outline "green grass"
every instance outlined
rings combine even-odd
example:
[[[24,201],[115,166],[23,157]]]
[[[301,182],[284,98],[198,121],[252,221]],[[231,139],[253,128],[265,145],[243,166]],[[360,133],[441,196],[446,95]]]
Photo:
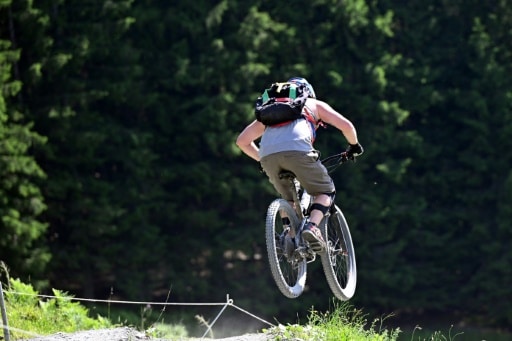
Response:
[[[387,329],[383,327],[385,320],[391,316],[374,319],[370,324],[361,310],[354,309],[350,304],[346,303],[335,303],[331,312],[322,313],[312,310],[308,318],[308,322],[305,326],[299,325],[289,325],[285,326],[281,325],[267,330],[277,341],[294,340],[323,341],[397,341],[402,332],[399,328],[393,329]],[[452,335],[451,330],[447,337],[441,331],[435,331],[430,335],[422,337],[415,335],[412,336],[411,341],[452,341],[462,333]]]
[[[280,341],[296,339],[315,341],[386,341],[398,340],[397,339],[401,329],[388,330],[382,327],[385,318],[375,320],[369,324],[360,310],[356,310],[348,304],[335,304],[332,312],[321,313],[314,310],[310,311],[308,322],[305,326],[299,325],[278,326],[267,331],[272,334],[275,340]]]
[[[115,325],[107,318],[97,315],[93,317],[88,309],[79,303],[72,300],[73,297],[59,290],[53,290],[53,298],[41,298],[31,285],[25,284],[16,279],[10,279],[8,289],[4,291],[9,328],[14,327],[11,331],[11,340],[17,340],[35,335],[47,335],[60,332],[71,333],[78,331],[113,327],[127,324],[122,322]],[[385,321],[389,316],[375,319],[370,323],[364,314],[346,302],[342,303],[334,302],[331,311],[324,313],[319,312],[312,309],[308,317],[308,322],[304,325],[295,324],[273,327],[264,331],[271,335],[273,340],[279,341],[292,340],[327,341],[395,341],[404,336],[399,328],[393,329],[387,329],[383,327]],[[164,338],[169,340],[186,339],[188,334],[185,326],[165,324],[157,321],[148,326],[143,326],[146,335],[157,338]],[[406,337],[412,341],[452,341],[460,334],[452,335],[451,330],[446,337],[439,331],[434,332],[430,335],[414,335]],[[22,331],[30,332],[30,334],[23,333]]]
[[[185,326],[181,325],[172,325],[161,323],[155,323],[146,331],[146,335],[147,335],[153,338],[157,338],[169,340],[173,340],[177,339],[182,340],[188,337],[188,332]]]
[[[98,314],[94,317],[90,317],[92,312],[78,302],[73,301],[73,296],[53,288],[53,297],[49,298],[39,296],[39,294],[31,285],[23,283],[19,280],[10,278],[8,287],[4,292],[8,324],[10,328],[10,340],[17,340],[24,339],[34,336],[55,334],[60,332],[69,333],[80,331],[123,326],[129,324],[133,327],[126,319],[121,320],[121,315],[117,316],[119,320],[115,325],[110,318],[106,318]],[[138,329],[144,329],[147,336],[155,338],[164,338],[170,340],[186,338],[188,334],[184,325],[173,325],[156,322],[148,326],[142,322],[149,318],[147,308],[139,317],[141,323]],[[109,314],[110,309],[106,312]]]
[[[61,291],[53,289],[53,294],[54,298],[42,300],[37,296],[38,294],[31,285],[25,284],[17,279],[10,279],[8,289],[4,291],[8,325],[16,329],[16,331],[11,330],[11,340],[26,338],[31,335],[46,335],[61,332],[73,332],[81,330],[87,330],[111,327],[112,325],[109,320],[98,315],[94,318],[89,316],[89,311],[83,306],[78,303],[71,300],[72,297]],[[29,332],[30,334],[25,333],[21,331]]]

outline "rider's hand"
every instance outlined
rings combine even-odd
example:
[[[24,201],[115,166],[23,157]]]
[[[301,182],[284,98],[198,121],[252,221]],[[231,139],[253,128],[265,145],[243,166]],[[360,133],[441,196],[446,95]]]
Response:
[[[346,154],[348,159],[354,160],[355,157],[360,155],[363,154],[364,150],[362,146],[358,143],[354,144],[349,144],[348,149],[347,147]]]

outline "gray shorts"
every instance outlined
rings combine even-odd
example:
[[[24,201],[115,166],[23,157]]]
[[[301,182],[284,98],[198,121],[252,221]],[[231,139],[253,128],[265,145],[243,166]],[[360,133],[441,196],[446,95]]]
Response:
[[[288,180],[279,179],[279,173],[284,170],[290,171],[294,173],[297,179],[307,192],[313,196],[321,194],[329,194],[335,192],[335,187],[333,182],[326,169],[319,159],[319,153],[316,151],[305,152],[301,151],[284,151],[265,156],[260,161],[261,165],[272,184],[282,197],[287,200],[293,200],[293,194],[292,189]]]

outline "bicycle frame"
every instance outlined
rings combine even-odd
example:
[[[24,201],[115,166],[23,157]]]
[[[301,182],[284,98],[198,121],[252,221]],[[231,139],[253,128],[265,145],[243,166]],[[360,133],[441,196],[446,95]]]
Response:
[[[293,194],[293,202],[282,199],[275,199],[269,206],[267,212],[265,234],[268,257],[272,275],[280,291],[288,298],[296,298],[304,292],[307,273],[307,264],[315,260],[317,253],[310,248],[308,243],[302,240],[302,231],[309,218],[309,211],[311,203],[311,197],[305,189],[301,187],[293,173],[289,171],[285,171],[278,175],[281,179],[289,181]],[[326,244],[326,250],[318,253],[321,259],[326,279],[334,295],[341,300],[349,300],[354,294],[357,281],[357,271],[355,259],[355,254],[348,225],[341,210],[333,203],[319,226]],[[341,164],[349,160],[344,152],[321,160],[329,174]],[[285,225],[284,217],[290,220]]]
[[[285,179],[289,180],[293,195],[293,206],[300,222],[297,229],[292,233],[295,237],[295,256],[301,259],[307,259],[307,264],[316,260],[316,253],[307,246],[302,239],[301,233],[309,218],[308,211],[311,204],[310,196],[302,186],[297,186],[295,173],[288,171],[284,171],[279,174],[280,179]],[[309,202],[305,205],[299,197],[299,194],[302,189],[302,196],[306,195]]]

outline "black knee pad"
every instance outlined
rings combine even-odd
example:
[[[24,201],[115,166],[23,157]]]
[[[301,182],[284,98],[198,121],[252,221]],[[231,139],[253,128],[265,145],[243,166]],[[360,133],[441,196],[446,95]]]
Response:
[[[310,213],[314,210],[318,210],[322,212],[324,216],[329,210],[330,208],[330,206],[325,206],[317,203],[313,203],[310,207],[309,212]]]
[[[334,191],[335,192],[327,193],[323,193],[329,196],[331,200],[331,202],[329,206],[325,206],[317,203],[314,203],[311,205],[308,213],[309,213],[310,215],[311,211],[316,210],[314,209],[321,211],[324,215],[335,205],[333,205],[336,192]]]

